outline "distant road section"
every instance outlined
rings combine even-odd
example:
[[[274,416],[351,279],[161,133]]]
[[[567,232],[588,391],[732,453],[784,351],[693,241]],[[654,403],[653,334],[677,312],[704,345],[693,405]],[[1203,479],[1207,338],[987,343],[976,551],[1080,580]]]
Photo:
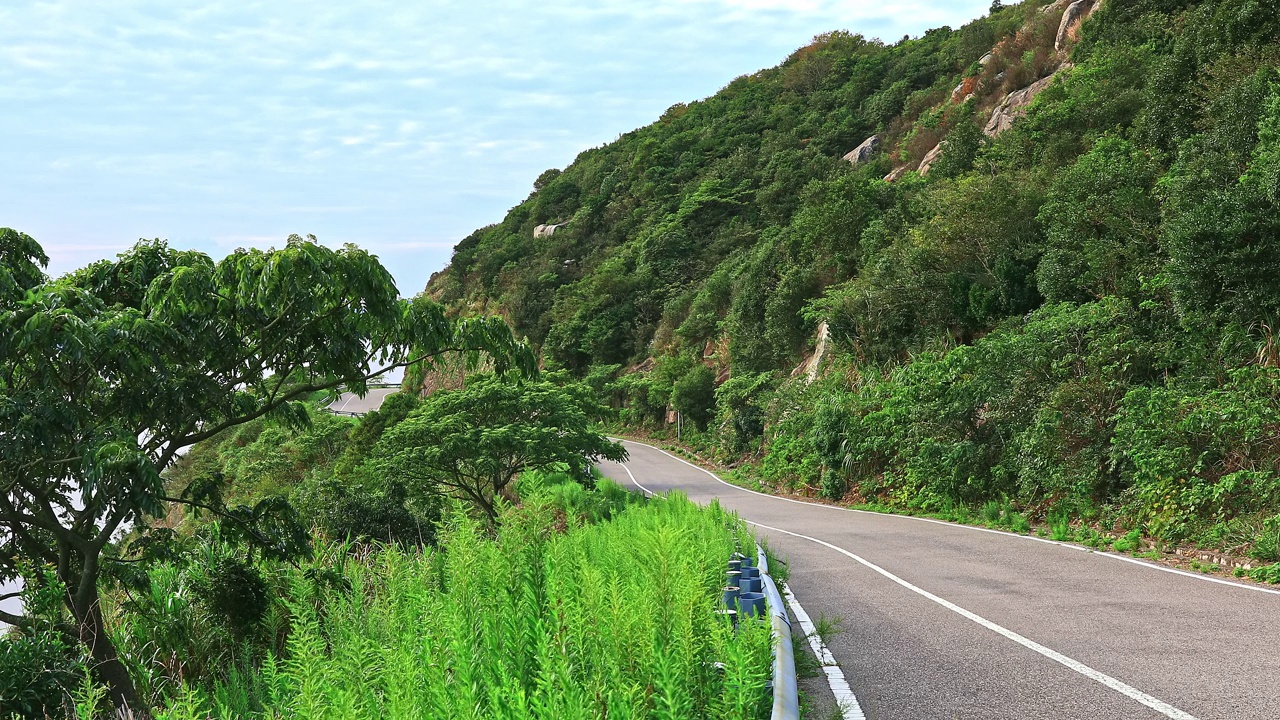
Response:
[[[368,393],[362,398],[350,392],[343,393],[335,402],[325,408],[334,414],[359,416],[379,409],[386,397],[400,390],[399,386],[393,387],[380,387],[370,388]]]

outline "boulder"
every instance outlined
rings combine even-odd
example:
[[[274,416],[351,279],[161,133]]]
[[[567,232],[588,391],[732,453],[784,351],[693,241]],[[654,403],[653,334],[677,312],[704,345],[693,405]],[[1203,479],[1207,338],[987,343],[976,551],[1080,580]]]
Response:
[[[910,171],[909,167],[904,165],[894,169],[882,179],[887,182],[894,182],[902,178],[906,173]]]
[[[1100,3],[1098,0],[1076,0],[1067,7],[1062,16],[1055,42],[1055,49],[1061,53],[1068,41],[1073,41],[1077,39],[1080,26],[1090,16]]]
[[[567,224],[568,223],[562,223],[558,224],[547,224],[539,225],[534,228],[533,237],[536,238],[552,236],[557,229]]]
[[[996,105],[988,122],[984,128],[984,132],[988,137],[993,137],[1011,128],[1015,120],[1025,115],[1028,107],[1039,93],[1049,86],[1058,72],[1070,66],[1070,64],[1065,64],[1052,74],[1039,80],[1027,87],[1008,94]]]
[[[918,172],[921,176],[926,176],[931,167],[941,155],[945,141],[939,143],[926,154],[919,165]]]
[[[853,150],[846,154],[841,158],[856,166],[867,161],[875,153],[879,146],[881,141],[878,135],[873,135],[865,140]]]
[[[962,104],[975,95],[978,82],[978,76],[963,79],[953,90],[949,101],[954,104]]]

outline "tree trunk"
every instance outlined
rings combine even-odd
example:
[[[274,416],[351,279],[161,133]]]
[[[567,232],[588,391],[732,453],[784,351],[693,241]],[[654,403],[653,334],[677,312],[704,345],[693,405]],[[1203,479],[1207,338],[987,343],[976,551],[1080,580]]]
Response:
[[[128,710],[136,718],[150,718],[149,712],[139,695],[126,667],[119,658],[117,651],[107,633],[96,591],[86,609],[73,607],[80,641],[88,648],[95,662],[94,670],[107,687],[109,697],[116,711]]]

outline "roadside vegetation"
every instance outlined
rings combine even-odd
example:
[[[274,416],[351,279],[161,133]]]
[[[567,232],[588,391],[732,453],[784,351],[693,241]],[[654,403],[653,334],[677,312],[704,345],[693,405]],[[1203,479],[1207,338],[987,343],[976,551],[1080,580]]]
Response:
[[[11,361],[0,372],[0,475],[7,486],[0,508],[0,580],[21,582],[21,610],[0,612],[9,627],[0,639],[0,717],[97,718],[124,712],[134,717],[593,717],[757,717],[769,664],[768,630],[745,627],[736,633],[716,612],[726,557],[749,540],[739,520],[674,497],[630,509],[631,496],[593,471],[594,460],[626,458],[624,449],[601,434],[610,412],[587,385],[537,370],[533,353],[498,318],[454,319],[430,299],[401,300],[378,262],[353,246],[336,252],[297,237],[280,250],[235,252],[221,263],[153,241],[60,279],[44,277],[41,247],[30,237],[5,229],[0,232],[0,344]],[[355,420],[321,410],[343,387],[360,391],[383,371],[397,367],[462,368],[466,382],[422,397],[416,392],[392,394],[380,410]]]
[[[217,563],[157,564],[148,569],[152,591],[120,629],[125,655],[147,661],[137,670],[143,686],[155,694],[158,718],[562,718],[566,717],[757,718],[766,694],[771,642],[766,626],[744,623],[738,633],[715,612],[725,559],[739,542],[752,542],[741,522],[715,509],[700,509],[678,496],[638,505],[624,490],[603,480],[598,491],[586,491],[566,475],[526,475],[522,506],[505,510],[497,534],[490,533],[485,519],[457,508],[445,521],[435,548],[319,540],[314,557],[298,566],[256,562],[246,571],[260,577],[267,601],[256,605],[241,590],[229,605],[201,593],[202,588],[223,587]],[[160,650],[176,650],[182,665],[174,666]],[[186,645],[165,647],[175,638],[186,638]]]
[[[889,44],[842,32],[823,34],[776,67],[735,79],[712,98],[670,108],[658,121],[541,175],[528,199],[457,246],[451,266],[430,283],[428,293],[462,313],[500,309],[553,366],[577,375],[617,410],[622,428],[672,438],[678,413],[682,443],[768,487],[899,511],[970,517],[1021,529],[1047,526],[1060,536],[1198,546],[1273,567],[1280,502],[1280,122],[1280,19],[1263,3],[1228,0],[1103,0],[1079,27],[1059,23],[1068,3],[1027,0],[970,23]],[[1041,91],[1011,126],[992,124],[1005,100],[1037,83]],[[841,158],[873,135],[880,143],[854,162]],[[558,223],[551,236],[533,229]]]

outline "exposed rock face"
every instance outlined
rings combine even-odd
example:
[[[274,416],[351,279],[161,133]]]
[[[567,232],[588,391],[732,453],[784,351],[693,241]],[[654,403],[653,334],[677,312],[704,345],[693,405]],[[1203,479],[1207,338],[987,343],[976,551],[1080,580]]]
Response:
[[[822,320],[817,331],[817,341],[815,350],[812,357],[804,364],[804,370],[806,381],[810,384],[816,380],[818,376],[821,364],[824,359],[827,348],[829,335],[829,329],[826,320]]]
[[[827,321],[823,320],[819,324],[816,335],[814,351],[798,364],[790,373],[791,378],[804,377],[807,384],[814,382],[820,374],[820,368],[828,348],[829,330]]]
[[[879,146],[881,141],[878,135],[873,135],[865,140],[856,148],[845,155],[841,158],[856,166],[867,161],[875,153]]]
[[[907,166],[900,166],[893,170],[882,179],[888,182],[894,182],[902,178],[911,169]]]
[[[1049,86],[1058,72],[1072,66],[1065,64],[1052,74],[1039,80],[1026,88],[1010,93],[1003,98],[993,110],[991,117],[984,129],[984,133],[989,137],[993,137],[1011,128],[1015,120],[1025,115],[1028,107],[1039,93]]]
[[[953,90],[950,97],[950,102],[956,104],[962,104],[975,95],[978,79],[976,76],[963,79]]]
[[[1096,9],[1100,4],[1100,0],[1075,0],[1065,10],[1062,17],[1055,42],[1055,49],[1061,53],[1067,42],[1077,40],[1080,26]]]
[[[929,151],[922,160],[918,169],[918,173],[922,176],[926,176],[931,167],[938,159],[942,153],[945,142],[944,140]]]
[[[547,237],[552,236],[557,229],[567,224],[568,223],[562,223],[558,224],[546,224],[536,226],[533,233],[534,238]]]

